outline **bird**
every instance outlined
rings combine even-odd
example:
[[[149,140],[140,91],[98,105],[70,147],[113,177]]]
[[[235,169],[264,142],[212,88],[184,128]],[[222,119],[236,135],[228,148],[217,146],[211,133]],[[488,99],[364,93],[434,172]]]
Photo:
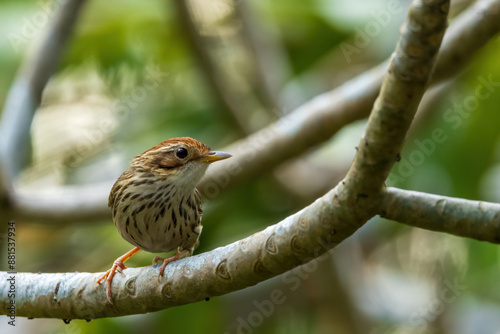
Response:
[[[106,293],[108,301],[112,304],[111,283],[116,272],[121,272],[127,268],[123,263],[142,250],[153,253],[162,253],[177,250],[174,256],[165,258],[154,256],[153,265],[158,261],[164,261],[159,270],[159,278],[163,275],[165,268],[169,263],[191,255],[198,245],[201,232],[202,206],[200,193],[196,187],[211,163],[232,157],[229,153],[211,150],[209,147],[190,137],[176,137],[164,141],[133,158],[129,166],[113,185],[108,200],[108,205],[111,209],[113,221],[122,238],[136,247],[115,260],[112,266],[95,284],[99,285],[106,279]]]

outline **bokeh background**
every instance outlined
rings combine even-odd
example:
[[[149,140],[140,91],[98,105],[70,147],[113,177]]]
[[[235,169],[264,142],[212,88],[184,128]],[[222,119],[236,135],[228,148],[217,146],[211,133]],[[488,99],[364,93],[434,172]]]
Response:
[[[32,159],[18,180],[21,187],[49,188],[69,184],[90,184],[118,178],[132,157],[167,138],[190,135],[217,150],[278,119],[315,96],[332,89],[383,61],[391,55],[410,2],[406,0],[234,0],[189,0],[189,8],[203,42],[203,57],[186,30],[186,18],[175,1],[110,0],[87,1],[57,71],[48,83],[32,126]],[[57,319],[18,320],[14,331],[1,316],[1,333],[130,333],[143,332],[192,333],[500,333],[499,246],[413,228],[376,217],[324,259],[241,291],[202,302],[150,314],[86,321],[74,320],[68,325]],[[488,99],[477,100],[472,111],[460,115],[459,108],[472,99],[482,78],[500,82],[499,41],[497,37],[474,57],[465,71],[429,92],[419,111],[402,156],[407,168],[393,170],[393,186],[477,200],[500,201],[500,86],[494,86]],[[349,166],[366,121],[347,125],[330,140],[301,157],[229,189],[222,189],[216,198],[205,201],[204,229],[197,254],[253,234],[297,211],[334,186]],[[68,223],[17,221],[17,241],[18,271],[38,272],[103,271],[131,247],[118,234],[110,218],[99,221],[75,221]],[[0,106],[4,102],[21,64],[48,26],[32,20],[42,12],[51,13],[59,6],[58,1],[0,1]],[[149,266],[154,255],[142,252],[128,262],[129,266]],[[443,131],[447,139],[422,149],[437,128]],[[262,309],[276,288],[283,293],[280,302]],[[453,1],[452,17],[475,1]],[[233,111],[220,101],[220,90],[237,103]],[[220,84],[219,92],[213,87],[214,80]],[[209,56],[211,65],[199,60]],[[26,38],[13,39],[13,33]]]

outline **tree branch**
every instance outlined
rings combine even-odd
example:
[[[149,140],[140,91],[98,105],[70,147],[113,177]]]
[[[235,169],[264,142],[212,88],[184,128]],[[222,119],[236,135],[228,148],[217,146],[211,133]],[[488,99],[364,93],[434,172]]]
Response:
[[[420,5],[412,6],[408,19],[402,28],[400,40],[390,62],[389,68],[382,84],[381,91],[368,120],[368,125],[357,149],[357,153],[344,181],[348,190],[347,195],[357,199],[369,200],[371,205],[378,204],[369,197],[378,196],[385,185],[385,181],[398,157],[403,146],[404,139],[416,112],[419,103],[424,93],[435,66],[435,60],[447,23],[446,19],[449,8],[449,1],[422,1]]]
[[[333,199],[336,193],[335,188],[331,193],[318,200],[307,208],[264,230],[237,242],[202,254],[177,261],[167,266],[164,277],[158,281],[158,266],[124,270],[125,276],[117,274],[113,280],[114,306],[106,302],[105,285],[96,287],[94,285],[100,274],[84,273],[39,274],[21,273],[16,275],[16,316],[41,317],[52,317],[68,319],[97,318],[149,312],[203,300],[254,285],[266,279],[285,272],[322,254],[349,236],[361,224],[349,209],[335,206]],[[7,295],[9,284],[5,277],[9,274],[3,272],[0,278],[0,290],[3,295]],[[0,314],[6,314],[9,301],[4,298],[0,302]]]
[[[229,245],[171,263],[166,267],[165,276],[158,281],[158,266],[125,269],[124,275],[116,275],[113,281],[114,307],[106,302],[105,286],[93,286],[102,273],[65,273],[45,274],[23,273],[15,274],[16,288],[16,316],[43,317],[70,319],[90,319],[150,312],[194,302],[221,295],[250,286],[310,261],[336,246],[355,231],[359,222],[350,208],[341,206],[336,200],[339,190],[336,188],[306,208],[279,223],[253,235]],[[397,189],[388,188],[378,213],[385,218],[399,221],[412,226],[499,243],[500,204],[472,201]],[[6,297],[10,286],[8,279],[12,274],[0,271],[0,293]],[[8,314],[8,300],[2,299],[0,303],[0,314]]]
[[[500,204],[434,195],[420,192],[403,190],[395,188],[388,188],[381,202],[381,205],[377,213],[384,218],[397,221],[412,226],[440,232],[445,232],[451,234],[483,241],[488,241],[494,243],[500,243]]]

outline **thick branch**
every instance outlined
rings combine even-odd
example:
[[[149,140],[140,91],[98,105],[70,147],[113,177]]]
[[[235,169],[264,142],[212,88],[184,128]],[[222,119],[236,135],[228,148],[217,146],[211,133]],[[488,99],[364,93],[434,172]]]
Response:
[[[449,1],[445,0],[418,1],[410,10],[408,19],[403,26],[400,39],[393,55],[378,98],[370,115],[365,132],[360,142],[355,159],[345,179],[346,186],[349,190],[349,196],[356,198],[378,196],[393,165],[398,159],[406,135],[431,76],[435,65],[435,61],[447,23],[447,15],[449,8]]]
[[[336,188],[303,210],[264,230],[232,244],[169,264],[166,269],[165,276],[158,281],[158,267],[129,268],[124,271],[125,275],[116,275],[113,281],[114,306],[107,303],[104,286],[93,286],[102,273],[69,273],[41,274],[23,273],[15,274],[16,288],[16,316],[74,319],[88,319],[150,312],[166,308],[204,300],[250,286],[312,260],[334,247],[354,232],[360,222],[352,210],[338,204]],[[500,204],[472,201],[388,188],[378,213],[386,218],[400,221],[409,225],[499,243]],[[0,275],[0,293],[5,296],[11,283],[5,279],[14,276],[3,271]],[[8,299],[1,299],[0,304],[0,314],[7,314]]]
[[[40,274],[22,273],[15,275],[16,285],[16,312],[17,316],[38,317],[51,317],[67,319],[86,319],[143,313],[199,301],[254,285],[271,277],[278,275],[321,255],[352,234],[362,223],[350,209],[339,207],[335,199],[336,188],[308,207],[281,222],[251,236],[224,247],[195,256],[174,262],[167,266],[164,277],[158,280],[158,266],[124,270],[125,276],[117,274],[113,280],[114,306],[108,303],[106,299],[105,286],[93,286],[101,274],[84,273]],[[5,276],[12,276],[4,272],[0,277],[0,291],[3,296],[7,295],[10,285]],[[0,301],[0,314],[7,314],[9,301],[5,298]]]
[[[378,213],[382,217],[393,220],[412,226],[440,232],[444,232],[464,237],[472,238],[478,240],[496,243],[500,243],[500,204],[468,200],[435,195],[413,191],[408,191],[395,188],[388,188],[381,203]]]

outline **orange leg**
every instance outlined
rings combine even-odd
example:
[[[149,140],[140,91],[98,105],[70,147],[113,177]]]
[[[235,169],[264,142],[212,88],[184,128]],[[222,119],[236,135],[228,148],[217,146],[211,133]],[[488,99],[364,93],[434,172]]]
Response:
[[[158,261],[163,261],[163,263],[161,267],[160,266],[159,274],[158,278],[160,278],[164,273],[165,268],[169,263],[180,259],[186,254],[192,253],[190,249],[179,251],[179,247],[176,254],[171,257],[167,258],[164,258],[157,256],[153,259],[153,265]]]
[[[113,266],[95,283],[100,285],[102,281],[106,279],[107,287],[107,297],[108,301],[112,304],[111,293],[111,286],[112,280],[117,270],[121,274],[124,269],[128,268],[123,264],[130,258],[141,250],[140,248],[136,247],[135,248],[126,253],[113,262]]]

